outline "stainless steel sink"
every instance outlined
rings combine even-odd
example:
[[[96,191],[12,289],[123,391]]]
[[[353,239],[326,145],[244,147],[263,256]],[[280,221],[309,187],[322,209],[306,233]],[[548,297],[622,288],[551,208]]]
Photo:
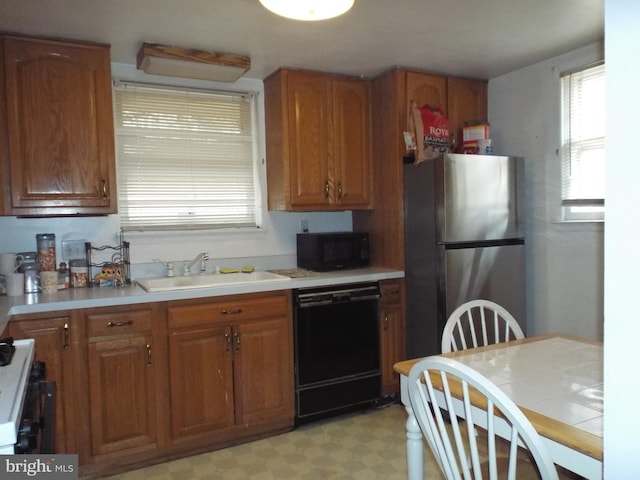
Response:
[[[250,273],[209,274],[199,275],[167,277],[154,277],[140,278],[135,280],[140,286],[148,292],[157,292],[181,290],[212,288],[239,285],[278,282],[290,280],[290,277],[266,271],[255,271]]]

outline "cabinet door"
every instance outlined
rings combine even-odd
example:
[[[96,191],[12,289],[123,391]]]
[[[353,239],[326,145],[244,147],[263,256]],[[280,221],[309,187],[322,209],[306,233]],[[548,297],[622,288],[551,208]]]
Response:
[[[231,343],[231,327],[217,327],[213,328],[171,332],[169,336],[169,348],[172,438],[177,439],[230,428],[234,423],[233,369]]]
[[[5,42],[5,67],[11,204],[6,206],[10,214],[53,214],[116,213],[115,166],[111,92],[110,59],[108,46],[80,44],[15,37],[6,37]]]
[[[291,322],[288,317],[243,324],[234,326],[233,332],[235,372],[236,423],[241,425],[263,423],[289,418],[293,419],[293,353]]]
[[[450,135],[453,135],[454,147],[454,151],[458,151],[462,145],[462,129],[465,125],[465,122],[482,122],[487,121],[488,117],[487,108],[487,81],[457,78],[447,78],[447,84],[448,94],[447,109],[450,128]]]
[[[290,201],[292,206],[297,207],[326,205],[329,201],[329,177],[328,168],[330,141],[329,124],[330,126],[329,109],[330,83],[325,76],[298,72],[289,72],[286,77],[287,85],[287,101],[288,107],[287,118],[289,137]]]
[[[360,208],[369,208],[371,201],[371,184],[370,109],[369,105],[370,101],[369,84],[363,81],[349,80],[336,80],[332,82],[334,141],[334,161],[329,167],[329,187],[332,200],[343,208],[355,209]]]
[[[381,388],[383,396],[397,394],[399,390],[399,376],[393,369],[394,364],[405,359],[404,346],[404,293],[402,281],[398,280],[380,281],[382,299],[380,313],[380,349],[382,384]]]
[[[429,105],[433,107],[442,106],[446,112],[447,106],[447,87],[446,78],[424,73],[408,71],[406,75],[406,90],[407,108],[411,102],[415,101],[418,106]]]
[[[16,339],[35,338],[35,360],[44,362],[46,367],[46,375],[48,380],[55,381],[56,387],[55,453],[72,453],[67,444],[66,433],[69,427],[65,422],[67,409],[68,395],[71,400],[73,396],[71,389],[71,373],[65,362],[71,348],[70,331],[70,319],[67,315],[34,320],[11,321],[9,325],[9,334]]]
[[[88,345],[88,359],[91,425],[92,455],[97,456],[127,450],[133,452],[154,449],[156,440],[156,400],[151,335],[124,336],[118,337],[106,337]]]

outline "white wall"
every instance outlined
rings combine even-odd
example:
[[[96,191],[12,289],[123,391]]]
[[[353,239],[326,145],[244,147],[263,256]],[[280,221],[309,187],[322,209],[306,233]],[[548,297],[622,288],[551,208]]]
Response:
[[[595,223],[560,223],[560,159],[557,154],[560,138],[560,106],[559,73],[603,58],[603,46],[595,44],[490,80],[489,85],[489,117],[495,153],[518,155],[526,157],[526,181],[527,301],[527,334],[532,335],[551,332],[558,332],[601,340],[603,335],[603,225]]]
[[[131,243],[132,276],[161,273],[162,269],[159,264],[149,264],[155,257],[166,261],[191,259],[200,252],[207,251],[210,256],[209,268],[213,269],[215,265],[239,267],[247,263],[252,263],[258,268],[286,268],[295,266],[295,234],[300,231],[300,219],[308,219],[310,231],[343,231],[352,229],[352,212],[327,213],[323,212],[304,213],[266,212],[266,178],[265,151],[263,82],[258,80],[242,79],[232,84],[174,79],[166,77],[147,75],[130,65],[112,64],[113,77],[128,80],[174,84],[178,81],[183,85],[226,90],[231,89],[258,92],[259,144],[262,197],[265,214],[263,220],[263,228],[251,231],[199,231],[184,233],[128,233],[125,238]],[[118,215],[97,217],[25,219],[13,217],[0,217],[0,252],[32,251],[36,250],[35,237],[37,233],[55,233],[59,253],[62,240],[84,239],[98,245],[117,245],[120,226]]]
[[[640,364],[640,349],[637,342],[640,337],[640,320],[638,312],[640,257],[637,241],[640,236],[640,155],[634,145],[640,120],[640,67],[637,61],[640,56],[638,26],[640,19],[640,3],[635,0],[605,0],[605,41],[607,85],[607,225],[605,237],[605,371],[604,475],[606,480],[637,478],[640,471],[640,457],[637,452],[640,423],[638,368]]]

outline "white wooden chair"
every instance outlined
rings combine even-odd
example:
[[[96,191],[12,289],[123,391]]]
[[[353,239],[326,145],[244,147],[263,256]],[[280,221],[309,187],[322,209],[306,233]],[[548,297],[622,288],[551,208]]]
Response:
[[[506,478],[510,480],[528,478],[540,478],[544,480],[555,480],[559,478],[556,468],[539,435],[518,407],[497,386],[473,369],[455,360],[437,356],[424,358],[413,366],[408,379],[408,393],[413,412],[446,480],[470,480]],[[482,428],[476,423],[479,418],[472,415],[470,395],[474,395],[474,403],[485,402],[480,414],[486,425],[486,435],[476,435],[476,429]],[[497,444],[507,442],[504,456],[499,456]],[[446,420],[441,410],[457,411]],[[498,431],[506,440],[497,436]]]
[[[441,347],[442,353],[461,350],[518,339],[524,338],[524,333],[514,317],[503,307],[491,301],[479,299],[467,302],[457,308],[449,317],[443,331]]]

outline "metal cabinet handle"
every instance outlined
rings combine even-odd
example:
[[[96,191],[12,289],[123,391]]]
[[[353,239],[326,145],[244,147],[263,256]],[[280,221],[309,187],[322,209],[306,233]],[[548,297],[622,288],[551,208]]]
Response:
[[[244,311],[240,308],[236,308],[238,309],[230,310],[223,309],[221,313],[224,315],[235,315],[240,314]]]
[[[151,366],[152,362],[152,354],[151,345],[149,344],[146,345],[147,353],[147,366]]]
[[[69,349],[70,345],[69,340],[70,330],[68,322],[64,322],[66,323],[63,326],[63,338],[64,336],[63,345],[63,349]]]
[[[134,321],[133,320],[129,320],[125,322],[113,322],[109,321],[107,324],[107,327],[111,328],[112,327],[120,327],[132,325],[134,324]]]
[[[385,313],[384,316],[384,330],[388,330],[389,324],[389,317],[387,313]]]
[[[230,332],[226,332],[224,336],[225,336],[226,344],[226,352],[231,352],[232,348],[233,341]]]
[[[327,199],[329,198],[329,184],[328,179],[325,183],[324,190],[324,198]]]
[[[340,201],[343,197],[343,190],[342,185],[340,182],[338,185],[338,198]]]
[[[101,182],[100,191],[103,198],[107,198],[108,196],[108,191],[107,184],[106,180],[102,179]]]
[[[236,332],[235,334],[234,332],[235,346],[235,350],[237,353],[240,349],[241,340],[240,338],[240,334]]]

